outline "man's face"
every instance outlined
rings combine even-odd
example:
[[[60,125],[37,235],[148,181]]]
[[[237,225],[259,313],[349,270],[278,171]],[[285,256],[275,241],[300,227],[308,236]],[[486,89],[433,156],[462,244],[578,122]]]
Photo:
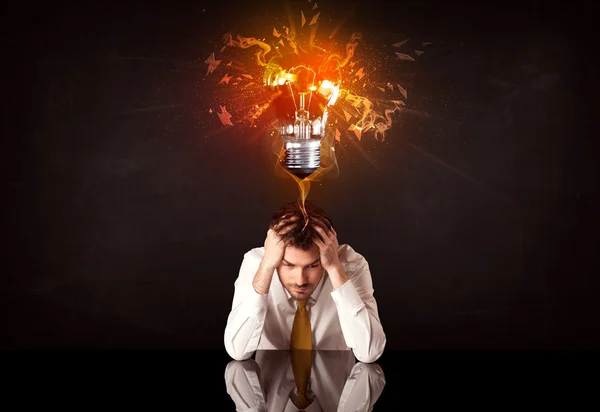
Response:
[[[280,281],[292,296],[297,300],[304,300],[309,298],[320,281],[324,271],[320,263],[320,252],[318,246],[313,244],[313,247],[307,251],[291,247],[286,247],[283,260],[277,269]]]

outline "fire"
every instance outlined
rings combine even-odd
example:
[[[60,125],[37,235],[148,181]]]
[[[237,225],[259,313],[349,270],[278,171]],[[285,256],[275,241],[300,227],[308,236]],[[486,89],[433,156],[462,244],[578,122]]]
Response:
[[[318,26],[324,23],[314,11],[311,23],[305,26],[306,20],[303,10],[300,14],[302,24],[298,32],[293,18],[289,27],[272,28],[269,41],[265,38],[234,36],[228,32],[223,37],[223,46],[217,56],[213,53],[206,61],[209,72],[218,71],[219,61],[229,62],[219,76],[222,94],[217,106],[230,108],[226,118],[219,114],[225,127],[240,123],[261,128],[266,136],[295,136],[322,137],[320,152],[320,167],[308,176],[299,177],[280,165],[286,151],[280,138],[273,142],[273,151],[277,158],[276,167],[295,180],[299,187],[302,203],[307,198],[312,182],[321,180],[324,176],[339,173],[334,144],[342,144],[348,139],[362,140],[368,136],[382,142],[392,126],[395,115],[406,108],[407,90],[394,79],[375,78],[375,72],[368,69],[373,66],[373,57],[359,47],[362,37],[359,33],[353,33],[345,44],[337,45],[331,38],[340,30],[338,26],[324,42],[316,36]],[[416,60],[406,50],[409,38],[391,45],[398,50],[391,53],[397,65]],[[254,63],[245,56],[234,56],[235,50],[250,49],[254,51]],[[374,86],[384,96],[370,97],[367,91]],[[300,112],[304,118],[300,124],[297,119]],[[234,67],[241,73],[237,77],[234,73]],[[412,52],[419,57],[424,51]],[[424,47],[432,43],[420,43]],[[293,115],[285,114],[285,109]],[[291,100],[284,100],[289,95]]]

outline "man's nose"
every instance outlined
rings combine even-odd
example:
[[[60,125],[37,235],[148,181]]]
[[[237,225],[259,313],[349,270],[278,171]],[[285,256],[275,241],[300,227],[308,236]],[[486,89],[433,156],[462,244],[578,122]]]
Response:
[[[307,275],[303,269],[300,269],[296,274],[296,282],[298,285],[302,285],[306,283],[307,279]]]

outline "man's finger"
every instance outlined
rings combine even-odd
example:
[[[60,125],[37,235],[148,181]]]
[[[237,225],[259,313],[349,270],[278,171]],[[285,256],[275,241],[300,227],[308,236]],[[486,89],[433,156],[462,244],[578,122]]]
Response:
[[[297,224],[295,223],[289,223],[289,224],[280,229],[278,233],[279,235],[283,235],[291,231],[296,228]]]
[[[296,216],[287,217],[287,215],[281,218],[280,218],[278,222],[274,224],[273,228],[275,231],[279,231],[281,229],[298,220],[298,217]]]
[[[333,227],[329,221],[323,218],[317,218],[313,217],[310,219],[316,223],[314,224],[317,224],[325,229],[330,229]]]
[[[326,236],[331,237],[333,227],[331,226],[326,222],[322,220],[317,219],[313,219],[314,223],[313,221],[312,227],[316,230],[317,228],[321,228],[328,235]]]
[[[329,240],[330,241],[332,240],[330,234],[328,233],[330,232],[325,229],[321,227],[317,226],[315,226],[315,230],[320,234],[323,239],[323,241]]]
[[[320,240],[318,236],[313,236],[312,238],[314,243],[320,248],[318,249],[322,249],[326,247],[324,243]]]

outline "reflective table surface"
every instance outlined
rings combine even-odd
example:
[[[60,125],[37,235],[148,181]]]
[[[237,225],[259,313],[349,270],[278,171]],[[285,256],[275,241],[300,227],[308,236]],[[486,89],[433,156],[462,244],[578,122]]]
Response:
[[[434,407],[486,410],[493,407],[533,407],[537,410],[543,406],[561,407],[565,410],[589,410],[578,407],[597,403],[597,380],[593,377],[600,364],[594,351],[387,351],[374,363],[357,362],[351,351],[316,351],[305,353],[293,353],[289,351],[258,351],[248,360],[232,360],[224,350],[7,350],[0,352],[4,381],[1,391],[6,405],[17,404],[22,407],[40,405],[46,409],[56,407],[64,410],[73,405],[78,411],[97,408],[142,410],[147,408],[168,411],[190,410],[199,411],[252,411],[285,412],[298,410],[331,412],[344,411],[370,411],[428,410]]]
[[[379,364],[358,362],[351,351],[304,351],[296,352],[273,350],[262,350],[255,353],[254,358],[239,361],[235,360],[228,363],[224,373],[226,389],[237,411],[346,411],[371,410],[383,392],[386,383],[384,371]]]

